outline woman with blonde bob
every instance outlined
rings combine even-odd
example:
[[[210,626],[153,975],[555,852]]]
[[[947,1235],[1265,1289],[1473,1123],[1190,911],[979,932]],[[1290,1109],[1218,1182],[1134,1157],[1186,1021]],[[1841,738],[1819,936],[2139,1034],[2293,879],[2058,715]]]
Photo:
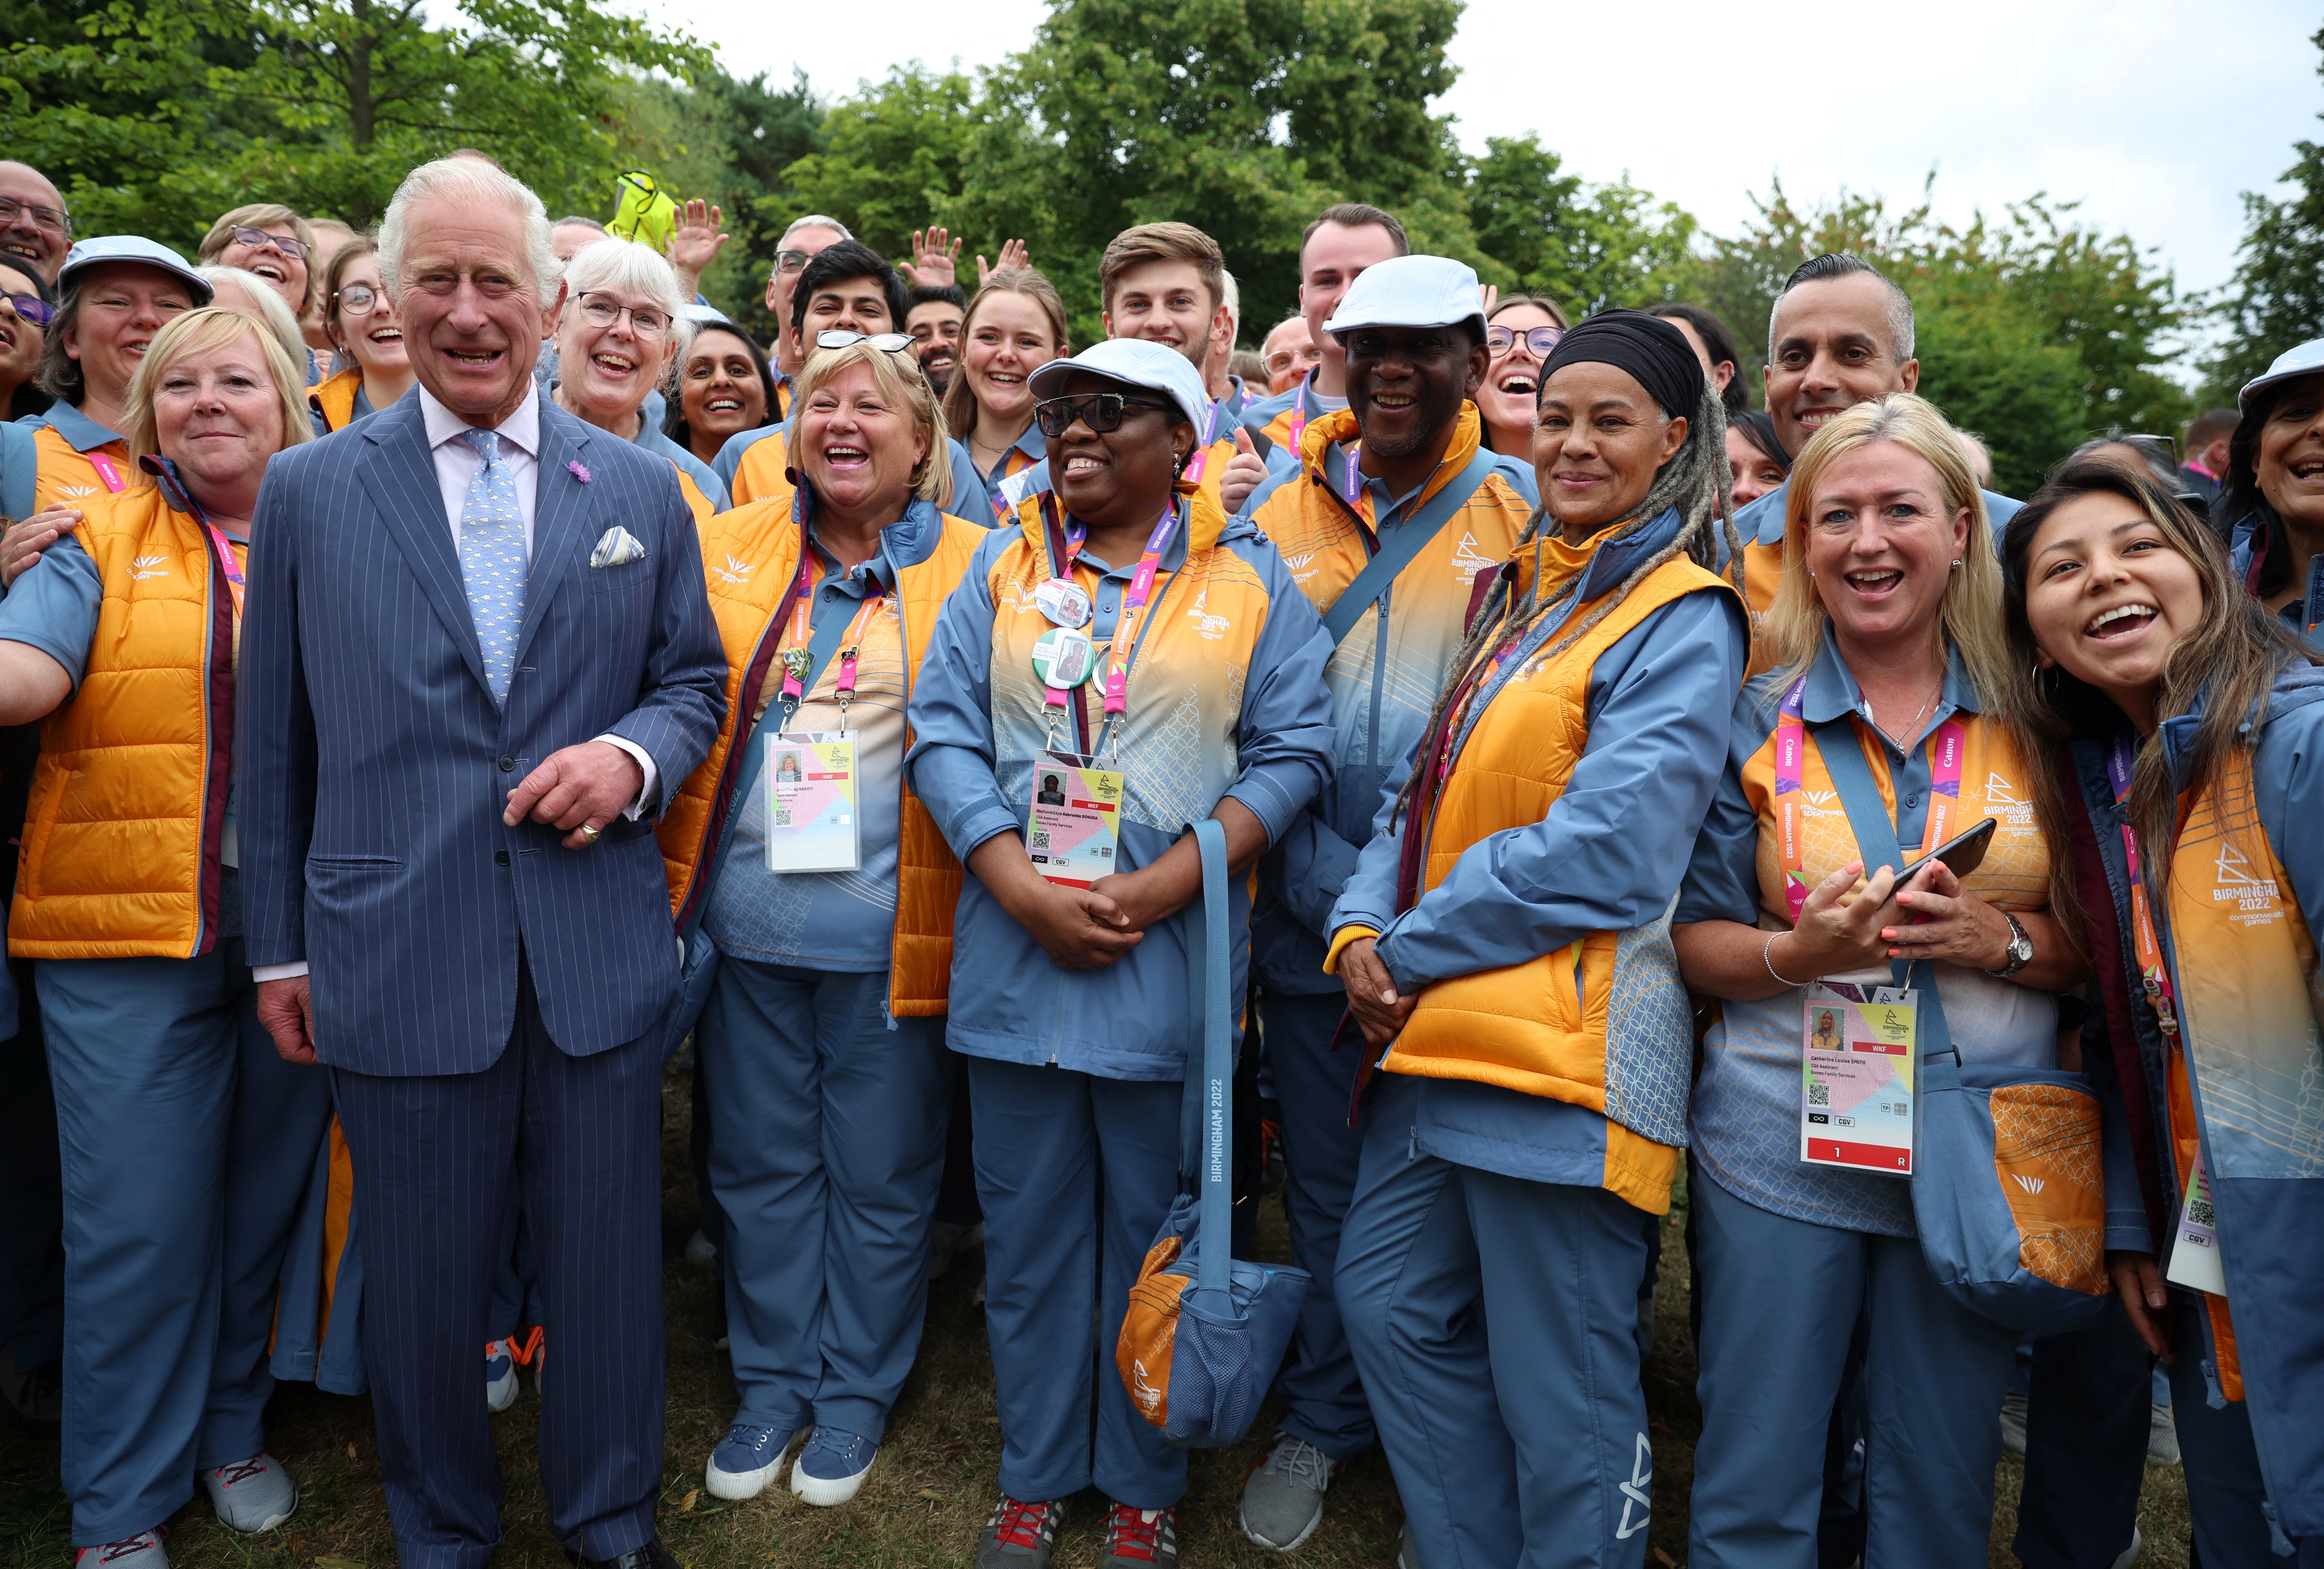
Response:
[[[2324,1002],[2312,935],[2324,917],[2324,658],[2246,586],[2213,533],[2148,475],[2097,456],[2063,464],[2012,521],[2005,542],[2011,716],[2030,770],[2036,825],[2063,853],[2052,866],[2050,894],[2065,930],[2093,957],[2107,1026],[2100,1093],[2116,1095],[2129,1138],[2107,1169],[2107,1265],[2125,1312],[2149,1350],[2169,1360],[2198,1559],[2207,1564],[2266,1564],[2278,1529],[2313,1564],[2324,1541],[2317,1481],[2324,1472],[2324,1115],[2314,1089],[2324,1075]],[[2177,1241],[2199,1199],[2211,1210],[2211,1246]],[[2209,1288],[2180,1269],[2191,1254],[2212,1261]]]
[[[905,778],[906,707],[943,605],[988,531],[944,513],[953,477],[945,419],[908,346],[825,330],[793,384],[790,457],[798,490],[715,515],[702,526],[709,592],[729,660],[725,726],[705,762],[685,784],[659,829],[678,924],[687,943],[687,997],[707,996],[695,1034],[710,1117],[708,1171],[725,1228],[721,1247],[739,1410],[706,1466],[706,1487],[719,1498],[753,1497],[773,1480],[796,1430],[812,1428],[791,1474],[792,1491],[815,1505],[844,1502],[862,1486],[918,1347],[926,1294],[927,1241],[944,1158],[953,1067],[943,1038],[954,908],[963,873]],[[788,781],[769,753],[788,748],[809,767]],[[793,738],[810,734],[850,746],[847,757]],[[852,799],[830,793],[844,766]]]
[[[1814,1564],[1826,1433],[1860,1307],[1868,1320],[1868,1562],[1961,1569],[1986,1562],[2002,1404],[2019,1335],[1944,1296],[1921,1254],[1908,1184],[1871,1132],[1842,1141],[1844,1165],[1803,1158],[1803,1051],[1812,988],[1819,983],[1893,985],[1895,964],[1934,993],[1963,1064],[2058,1066],[2058,992],[2088,969],[2050,914],[2051,853],[2024,804],[2037,783],[1996,715],[2008,684],[1998,566],[1981,496],[1951,428],[1932,404],[1903,392],[1849,409],[1812,438],[1789,478],[1782,577],[1767,629],[1775,667],[1746,685],[1734,711],[1726,776],[1704,823],[1674,914],[1674,937],[1687,987],[1723,1003],[1705,1041],[1690,1119],[1703,1431],[1696,1454],[1689,1556],[1699,1566]],[[1989,816],[1997,825],[1981,863],[1965,879],[1936,863],[1900,885],[1899,861],[1933,849]],[[1874,789],[1886,823],[1858,820]],[[1877,1129],[1875,1102],[1857,1124]]]
[[[64,1191],[67,1299],[74,1305],[63,1375],[69,1411],[62,1469],[82,1562],[163,1569],[158,1527],[189,1499],[198,1472],[221,1521],[240,1532],[271,1529],[293,1511],[297,1489],[266,1449],[261,1417],[272,1387],[266,1357],[280,1265],[330,1112],[324,1071],[284,1062],[256,1017],[242,936],[231,744],[248,523],[271,456],[311,436],[300,369],[247,314],[207,307],[176,317],[156,335],[129,388],[128,449],[149,482],[88,503],[83,522],[16,581],[0,609],[0,725],[43,724],[8,936],[12,956],[33,959],[58,1109]]]

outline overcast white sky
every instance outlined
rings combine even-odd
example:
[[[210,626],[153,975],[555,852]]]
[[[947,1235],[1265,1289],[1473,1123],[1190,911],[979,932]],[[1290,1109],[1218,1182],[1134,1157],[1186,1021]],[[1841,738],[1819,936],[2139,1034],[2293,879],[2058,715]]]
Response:
[[[1630,178],[1720,230],[1740,223],[1773,173],[1803,202],[1848,188],[1910,200],[1933,165],[1940,213],[1957,219],[2039,191],[2082,200],[2086,218],[2160,249],[2184,288],[2212,288],[2227,279],[2241,227],[2240,190],[2272,189],[2297,138],[2319,136],[2315,6],[2285,0],[2236,0],[2212,6],[2172,0],[1950,0],[1946,5],[1773,9],[1720,0],[1667,0],[1660,5],[1542,6],[1539,0],[1471,0],[1450,51],[1462,75],[1439,107],[1456,115],[1463,144],[1534,131],[1587,179]],[[728,0],[648,0],[653,14],[718,45],[726,69],[739,76],[804,67],[818,91],[837,95],[909,58],[982,66],[1024,46],[1047,10],[1040,0],[885,0],[871,14],[853,6],[743,6]]]

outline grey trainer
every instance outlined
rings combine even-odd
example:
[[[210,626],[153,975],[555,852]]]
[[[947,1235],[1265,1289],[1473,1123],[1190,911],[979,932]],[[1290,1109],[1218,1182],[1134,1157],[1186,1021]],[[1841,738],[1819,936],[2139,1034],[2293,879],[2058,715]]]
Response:
[[[1287,1433],[1280,1433],[1264,1463],[1247,1478],[1240,1500],[1240,1519],[1244,1535],[1253,1543],[1274,1551],[1289,1552],[1304,1545],[1319,1525],[1323,1514],[1323,1495],[1341,1468],[1317,1447]]]
[[[281,1463],[264,1452],[243,1462],[203,1472],[202,1480],[219,1521],[232,1530],[248,1535],[270,1530],[287,1521],[295,1511],[300,1495]]]
[[[1066,1510],[1063,1500],[1028,1501],[1002,1497],[981,1538],[974,1560],[974,1569],[1049,1569],[1056,1530]]]

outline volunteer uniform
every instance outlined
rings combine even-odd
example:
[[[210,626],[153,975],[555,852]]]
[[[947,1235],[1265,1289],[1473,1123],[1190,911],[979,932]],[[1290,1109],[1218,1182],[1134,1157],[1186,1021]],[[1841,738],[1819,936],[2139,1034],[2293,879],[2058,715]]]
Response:
[[[33,959],[55,1088],[63,1170],[70,1332],[66,1340],[63,1472],[78,1546],[117,1542],[161,1524],[191,1495],[195,1473],[260,1455],[278,1274],[331,1112],[327,1075],[283,1061],[254,1014],[255,989],[244,956],[229,742],[244,545],[200,517],[164,462],[148,460],[156,483],[88,505],[83,522],[0,601],[0,637],[46,651],[73,676],[73,696],[45,721],[9,931],[11,955]]]
[[[1022,434],[981,477],[987,503],[992,516],[992,527],[1003,526],[1012,519],[1014,507],[1024,499],[1026,486],[1010,486],[1008,483],[1038,466],[1042,470],[1042,483],[1046,485],[1047,440],[1037,423],[1029,423]]]
[[[1295,455],[1303,453],[1305,427],[1326,415],[1347,411],[1348,399],[1323,395],[1315,389],[1321,367],[1316,367],[1289,391],[1250,401],[1242,414],[1243,424],[1257,436],[1263,436],[1276,448]]]
[[[1663,919],[1724,761],[1723,719],[1741,677],[1748,632],[1731,589],[1682,556],[1665,563],[1550,664],[1538,658],[1682,528],[1671,510],[1625,533],[1618,524],[1576,548],[1545,533],[1508,566],[1517,604],[1539,578],[1544,608],[1481,656],[1448,719],[1434,790],[1388,832],[1388,780],[1379,825],[1333,911],[1333,963],[1350,939],[1378,933],[1377,955],[1416,1006],[1380,1066],[1388,1071],[1363,1115],[1362,1159],[1337,1260],[1338,1301],[1423,1564],[1641,1564],[1645,1558],[1653,1475],[1637,1331],[1655,1217],[1665,1212],[1682,1145],[1692,1043],[1686,1002]]]
[[[1754,1002],[1724,1001],[1705,1039],[1691,1116],[1694,1281],[1702,1313],[1699,1389],[1705,1423],[1696,1453],[1689,1558],[1702,1566],[1814,1564],[1826,1435],[1860,1307],[1866,1319],[1868,1563],[1952,1568],[1985,1562],[2000,1438],[1997,1418],[2021,1334],[1962,1306],[1939,1288],[1918,1243],[1909,1178],[1803,1161],[1802,1051],[1806,986]],[[1794,922],[1793,901],[1853,859],[1877,869],[1887,857],[1865,852],[1834,784],[1834,748],[1859,748],[1907,858],[1924,853],[1990,815],[1998,825],[1982,862],[1962,885],[2006,911],[2047,909],[2050,852],[2034,821],[2027,770],[1952,656],[1927,731],[1904,752],[1875,726],[1831,632],[1803,677],[1757,677],[1735,702],[1726,773],[1696,842],[1674,920],[1724,919],[1781,932]],[[2056,1067],[2056,999],[1977,970],[1938,963],[1932,970],[1944,1022],[1964,1065]],[[1787,733],[1803,758],[1798,780],[1778,780],[1775,760]],[[1832,981],[1894,984],[1886,964]],[[1796,849],[1787,863],[1782,824],[1796,812]]]
[[[1325,673],[1336,733],[1333,781],[1263,861],[1251,936],[1265,1055],[1282,1111],[1287,1177],[1284,1199],[1295,1262],[1314,1278],[1279,1385],[1289,1407],[1280,1427],[1343,1463],[1372,1443],[1374,1427],[1331,1288],[1342,1222],[1355,1187],[1360,1141],[1347,1118],[1357,1059],[1362,1038],[1351,1023],[1343,1038],[1344,989],[1323,967],[1331,910],[1370,834],[1383,777],[1402,770],[1465,634],[1477,576],[1508,558],[1536,502],[1533,470],[1480,448],[1481,422],[1473,404],[1463,404],[1439,466],[1416,491],[1397,496],[1358,467],[1353,413],[1331,414],[1306,428],[1302,468],[1252,499],[1252,524],[1282,552],[1294,581],[1322,614],[1330,614],[1376,558],[1386,558],[1389,577],[1361,585],[1366,602],[1340,635]]]
[[[2210,1290],[2172,1280],[2170,1376],[2199,1558],[2203,1564],[2324,1564],[2324,1252],[2312,1244],[2324,1224],[2324,996],[2312,932],[2324,903],[2324,669],[2287,664],[2254,720],[2256,733],[2198,797],[2182,798],[2163,897],[2133,902],[2133,842],[2124,805],[2136,738],[2074,743],[2073,798],[2092,833],[2097,862],[2080,878],[2094,948],[2119,955],[2107,983],[2135,1050],[2114,1054],[2126,1070],[2101,1079],[2126,1109],[2131,1139],[2107,1160],[2107,1249],[2150,1252],[2171,1276],[2207,1251],[2216,1255]],[[2199,1160],[2216,1232],[2213,1249],[2178,1243]],[[2202,713],[2200,704],[2160,726],[2160,742],[2177,778]]]
[[[1198,484],[1213,503],[1222,504],[1219,487],[1225,468],[1237,454],[1236,432],[1244,428],[1249,406],[1240,379],[1235,378],[1229,396],[1210,401],[1203,415],[1195,420],[1197,444],[1185,471],[1185,479]],[[1005,477],[994,489],[996,509],[1014,510],[1029,499],[1052,488],[1046,454],[1039,460]],[[1296,449],[1263,440],[1253,431],[1254,443],[1269,469],[1270,478],[1296,473]],[[1249,517],[1256,492],[1240,511]]]
[[[1275,549],[1190,486],[1174,497],[1143,558],[1109,562],[1068,543],[1059,509],[1035,497],[982,544],[969,575],[946,605],[912,702],[912,781],[961,859],[995,835],[1027,831],[1044,750],[1081,751],[1125,776],[1113,865],[1123,872],[1149,865],[1227,796],[1243,803],[1277,840],[1327,781],[1332,743],[1323,633]],[[1003,1449],[999,1481],[1011,1500],[1062,1500],[1094,1482],[1115,1502],[1139,1509],[1173,1509],[1185,1490],[1186,1459],[1138,1414],[1111,1364],[1130,1288],[1179,1186],[1181,1094],[1190,1028],[1185,914],[1157,923],[1110,968],[1065,971],[970,877],[958,907],[948,1044],[965,1057],[974,1120],[976,1177],[986,1228],[987,1306]],[[1081,705],[1050,706],[1034,653],[1052,624],[1038,592],[1063,567],[1084,596],[1099,669]],[[1088,369],[1141,376],[1187,409],[1200,384],[1182,392],[1109,343],[1086,352]],[[1245,982],[1250,880],[1232,879],[1234,995]],[[1111,641],[1127,618],[1122,713],[1103,713]]]
[[[943,1160],[953,1068],[942,1026],[960,869],[905,777],[906,705],[945,604],[988,531],[916,500],[881,534],[879,554],[844,570],[814,537],[815,493],[801,488],[786,503],[760,502],[716,515],[703,530],[709,595],[729,660],[727,719],[706,761],[686,783],[659,829],[678,925],[715,948],[716,971],[695,1038],[709,1091],[711,1186],[727,1222],[720,1245],[739,1407],[733,1424],[772,1435],[752,1469],[775,1463],[794,1429],[813,1425],[877,1444],[918,1349],[927,1289],[927,1243]],[[770,744],[778,732],[853,733],[856,869],[820,872],[770,871]],[[810,689],[785,662],[823,650]]]
[[[364,390],[362,366],[351,364],[309,390],[309,402],[318,437],[346,427],[375,411]]]
[[[83,414],[78,407],[60,400],[42,413],[27,416],[18,423],[34,431],[37,462],[32,512],[59,506],[86,509],[103,498],[122,494],[134,486],[138,478],[130,466],[125,438]]]
[[[2278,610],[2279,617],[2311,649],[2324,652],[2324,553],[2311,558],[2308,577],[2300,593]],[[2257,516],[2246,516],[2234,523],[2231,538],[2230,564],[2249,591],[2255,592],[2271,543],[2269,527]]]

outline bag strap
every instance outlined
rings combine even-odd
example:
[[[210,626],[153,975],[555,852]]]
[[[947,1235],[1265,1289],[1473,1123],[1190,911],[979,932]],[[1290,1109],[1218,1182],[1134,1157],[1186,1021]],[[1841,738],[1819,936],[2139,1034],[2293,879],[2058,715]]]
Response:
[[[1851,719],[1846,717],[1813,727],[1816,744],[1846,813],[1868,873],[1884,864],[1900,872],[1906,863],[1893,818],[1883,803]],[[1913,987],[1918,992],[1921,1020],[1925,1028],[1921,1039],[1923,1061],[1940,1057],[1958,1062],[1958,1052],[1950,1037],[1932,966],[1927,960],[1909,965],[1902,961],[1891,961],[1893,983],[1899,988]]]
[[[1189,1048],[1182,1115],[1182,1173],[1197,1183],[1200,1247],[1195,1290],[1226,1292],[1231,1283],[1232,1185],[1231,1140],[1233,1065],[1226,843],[1223,826],[1213,817],[1191,825],[1201,857],[1202,897],[1187,907],[1185,930],[1188,958]]]
[[[36,437],[33,429],[12,421],[0,423],[0,517],[17,521],[32,514],[36,492],[38,462]]]
[[[1469,464],[1423,506],[1383,539],[1368,564],[1323,615],[1323,625],[1334,647],[1357,620],[1376,604],[1399,573],[1439,533],[1456,512],[1469,501],[1495,466],[1495,455],[1481,444]]]

